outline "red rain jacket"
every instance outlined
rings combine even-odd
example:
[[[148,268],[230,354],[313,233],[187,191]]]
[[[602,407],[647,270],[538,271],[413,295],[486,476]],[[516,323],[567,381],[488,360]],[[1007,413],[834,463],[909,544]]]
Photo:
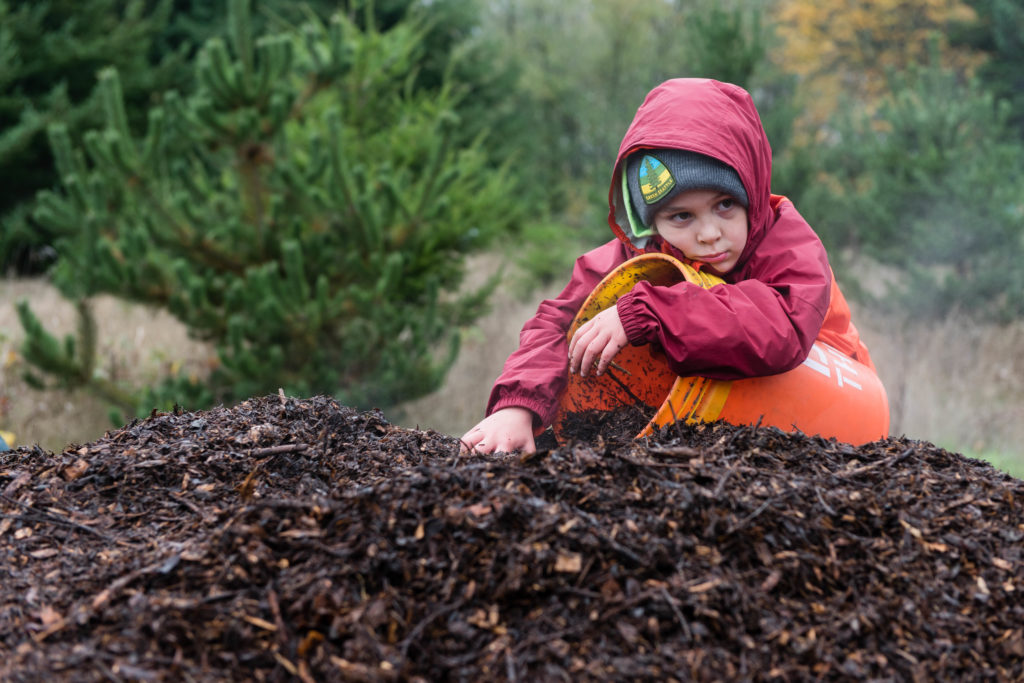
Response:
[[[620,318],[631,344],[658,343],[664,350],[672,369],[681,376],[695,375],[727,380],[782,373],[805,361],[816,338],[872,368],[870,357],[850,319],[850,310],[836,283],[821,241],[787,198],[770,193],[771,149],[749,93],[737,86],[706,79],[672,79],[655,88],[641,105],[620,146],[612,176],[608,222],[616,238],[578,258],[570,282],[558,297],[541,303],[535,316],[522,327],[519,349],[510,356],[491,393],[486,414],[512,405],[533,411],[537,429],[552,423],[567,380],[568,329],[583,301],[606,274],[625,261],[641,253],[662,251],[688,262],[683,254],[657,236],[645,239],[633,238],[624,209],[621,176],[626,156],[640,148],[678,148],[714,157],[736,169],[747,191],[749,231],[746,246],[735,268],[724,277],[726,283],[707,290],[686,281],[669,287],[640,282],[616,303]]]

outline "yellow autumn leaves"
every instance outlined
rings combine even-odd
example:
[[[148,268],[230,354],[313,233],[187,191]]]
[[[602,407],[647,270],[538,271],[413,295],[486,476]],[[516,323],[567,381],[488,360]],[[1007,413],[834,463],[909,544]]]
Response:
[[[982,60],[979,55],[966,47],[956,45],[952,37],[958,28],[976,20],[975,11],[961,0],[778,0],[775,18],[781,43],[775,58],[783,69],[800,77],[807,95],[808,118],[819,123],[832,112],[842,96],[866,103],[874,102],[886,89],[885,73],[889,69],[901,70],[912,64],[937,59],[940,65],[968,75]]]

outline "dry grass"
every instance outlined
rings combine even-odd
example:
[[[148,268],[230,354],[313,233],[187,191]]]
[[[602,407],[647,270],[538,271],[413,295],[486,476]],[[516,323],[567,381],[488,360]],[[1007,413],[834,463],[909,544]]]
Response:
[[[24,335],[14,306],[20,299],[28,300],[34,312],[51,332],[62,335],[73,331],[76,321],[74,309],[50,284],[40,279],[0,279],[0,430],[13,432],[18,444],[38,444],[47,450],[59,451],[70,443],[86,443],[97,439],[107,430],[115,426],[104,403],[82,391],[36,391],[23,382],[21,375],[27,364],[18,352]],[[109,296],[101,296],[94,303],[99,333],[98,371],[115,380],[122,379],[134,386],[153,381],[162,374],[200,371],[215,355],[211,348],[189,338],[183,326],[167,313],[128,303]]]
[[[891,399],[892,434],[927,440],[959,452],[997,454],[1024,463],[1024,330],[1024,322],[1005,327],[982,327],[957,318],[911,328],[861,310],[854,314]],[[14,301],[26,297],[46,324],[67,331],[74,325],[72,310],[48,284],[38,280],[0,281],[0,349],[5,366],[0,375],[0,428],[14,432],[19,443],[38,443],[48,450],[61,450],[66,444],[93,441],[111,427],[105,406],[82,393],[36,392],[19,381],[22,362],[16,351],[22,335],[14,310]],[[406,426],[428,428],[458,436],[480,419],[490,388],[506,357],[517,346],[519,326],[533,313],[540,298],[558,293],[560,283],[521,301],[509,288],[496,294],[492,312],[464,336],[462,352],[445,385],[435,393],[391,411],[390,419]],[[136,382],[150,381],[162,372],[198,370],[214,356],[211,348],[189,339],[181,325],[168,315],[105,297],[97,301],[104,372]],[[477,275],[489,270],[485,261],[477,262]]]
[[[1024,321],[1007,326],[977,325],[961,316],[954,315],[936,323],[902,329],[898,321],[864,318],[871,326],[865,334],[890,397],[894,433],[927,440],[962,452],[1014,454],[1024,460]]]

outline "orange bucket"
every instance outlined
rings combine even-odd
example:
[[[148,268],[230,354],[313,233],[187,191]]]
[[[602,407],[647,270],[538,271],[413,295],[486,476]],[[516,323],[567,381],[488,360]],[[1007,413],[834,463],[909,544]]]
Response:
[[[601,376],[570,375],[554,424],[555,434],[561,439],[562,425],[568,415],[586,410],[612,410],[621,406],[642,403],[657,411],[638,437],[648,436],[658,427],[680,420],[690,423],[720,420],[739,425],[759,424],[838,440],[857,445],[886,437],[889,429],[888,401],[883,385],[873,370],[823,343],[815,342],[807,359],[799,366],[782,374],[728,381],[699,377],[679,377],[670,370],[662,350],[650,344],[624,347],[615,357],[613,365]],[[643,254],[622,264],[600,282],[582,305],[568,332],[569,339],[583,323],[614,304],[640,280],[666,286],[688,281],[708,289],[722,282],[718,277],[698,271],[666,254]]]

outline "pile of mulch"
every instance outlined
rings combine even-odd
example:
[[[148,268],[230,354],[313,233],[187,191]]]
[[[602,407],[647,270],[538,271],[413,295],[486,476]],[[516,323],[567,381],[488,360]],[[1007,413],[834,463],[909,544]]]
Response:
[[[0,456],[0,679],[13,681],[408,680],[1010,680],[1024,678],[1024,483],[985,464],[920,442],[896,437],[859,447],[765,428],[673,425],[642,442],[604,432],[529,456],[459,457],[456,438],[393,426],[378,412],[354,412],[325,397],[297,400],[274,396],[203,412],[156,415],[59,454],[24,448]]]

